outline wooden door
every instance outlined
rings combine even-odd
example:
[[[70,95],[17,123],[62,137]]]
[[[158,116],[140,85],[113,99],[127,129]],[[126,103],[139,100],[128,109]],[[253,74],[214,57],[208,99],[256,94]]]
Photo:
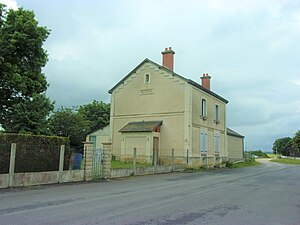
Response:
[[[159,149],[159,138],[157,137],[153,137],[153,165],[158,165]]]

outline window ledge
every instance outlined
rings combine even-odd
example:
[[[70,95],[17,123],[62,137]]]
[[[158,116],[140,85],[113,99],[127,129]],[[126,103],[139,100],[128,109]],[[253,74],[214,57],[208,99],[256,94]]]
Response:
[[[218,120],[214,120],[214,123],[219,124],[220,124],[220,121]]]
[[[207,120],[207,116],[202,116],[201,114],[200,118],[204,120]]]

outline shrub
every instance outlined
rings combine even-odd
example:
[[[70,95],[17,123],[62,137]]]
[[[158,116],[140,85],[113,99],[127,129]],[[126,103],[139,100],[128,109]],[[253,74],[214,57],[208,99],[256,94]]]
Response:
[[[246,159],[245,160],[246,163],[252,162],[255,162],[255,158],[248,158]]]
[[[263,158],[269,158],[267,154],[268,153],[263,152],[260,150],[257,150],[253,151],[249,151],[249,153],[258,157]]]
[[[61,144],[66,146],[65,151],[64,169],[69,169],[69,164],[71,152],[69,145],[69,138],[50,136],[38,135],[18,134],[14,134],[0,133],[0,152],[1,156],[0,161],[0,173],[7,173],[8,171],[10,160],[10,149],[11,143],[16,143],[15,173],[28,172],[57,171],[59,167],[59,162],[60,148]]]
[[[227,166],[225,167],[232,168],[233,164],[233,162],[228,161],[224,164]]]
[[[116,156],[113,154],[112,153],[111,160],[114,161],[116,160]]]
[[[0,174],[7,173],[9,173],[10,154],[10,144],[8,143],[3,143],[1,140],[0,143]]]

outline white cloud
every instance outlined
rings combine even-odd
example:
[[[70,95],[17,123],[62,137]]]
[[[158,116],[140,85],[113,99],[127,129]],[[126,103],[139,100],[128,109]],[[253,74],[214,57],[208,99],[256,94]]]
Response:
[[[295,79],[291,81],[293,84],[300,86],[300,78],[296,79]]]
[[[71,42],[65,43],[66,42],[60,43],[58,42],[50,46],[49,47],[49,54],[50,58],[57,59],[55,60],[61,61],[66,59],[70,59],[79,60],[80,56],[79,50],[74,43],[69,43]]]
[[[212,75],[212,90],[229,100],[228,109],[228,126],[245,135],[249,146],[256,148],[270,149],[274,139],[284,135],[292,135],[299,127],[299,63],[300,53],[298,49],[300,33],[300,1],[294,0],[191,0],[183,1],[179,0],[141,1],[137,0],[127,1],[118,0],[104,1],[90,0],[88,5],[81,1],[63,1],[59,0],[43,1],[18,0],[18,4],[27,9],[33,10],[40,24],[52,30],[45,46],[49,53],[49,62],[44,70],[50,85],[47,93],[58,105],[69,106],[87,103],[93,99],[108,101],[110,96],[106,92],[146,57],[161,64],[161,49],[171,46],[175,51],[175,72],[199,82],[199,77],[204,71]]]
[[[9,8],[16,10],[18,9],[17,2],[18,1],[12,0],[0,0],[0,3],[4,4]]]

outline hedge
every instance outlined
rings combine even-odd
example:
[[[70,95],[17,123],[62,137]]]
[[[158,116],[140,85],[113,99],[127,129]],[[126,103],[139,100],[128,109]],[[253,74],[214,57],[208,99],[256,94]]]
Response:
[[[71,152],[68,138],[52,136],[36,135],[22,134],[18,134],[0,133],[0,173],[8,173],[9,169],[10,157],[10,149],[11,143],[16,143],[15,173],[30,172],[56,171],[59,169],[59,165],[60,145],[66,145],[65,152],[64,168],[66,171],[69,167],[69,164]]]
[[[10,154],[10,149],[11,145],[8,143],[3,143],[1,137],[0,138],[0,174],[9,173]]]

